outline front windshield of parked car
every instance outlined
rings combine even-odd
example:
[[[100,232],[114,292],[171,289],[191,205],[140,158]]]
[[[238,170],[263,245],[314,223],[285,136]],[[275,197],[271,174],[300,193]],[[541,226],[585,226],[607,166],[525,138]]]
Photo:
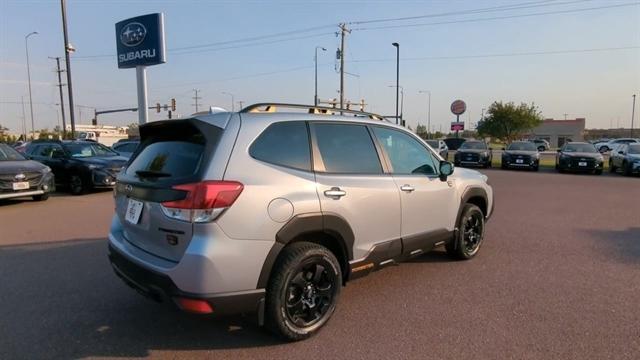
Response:
[[[511,144],[510,144],[507,149],[507,150],[516,151],[537,151],[536,145],[534,143],[530,142],[516,142]]]
[[[482,150],[486,150],[487,148],[485,143],[476,141],[466,141],[468,142],[464,142],[461,146],[460,149],[469,149]]]
[[[72,157],[76,158],[80,158],[102,156],[115,156],[118,154],[105,146],[101,144],[97,143],[91,143],[80,143],[66,144],[65,149],[70,153]]]
[[[15,161],[26,160],[22,155],[15,150],[9,146],[5,144],[0,144],[0,161]]]
[[[640,154],[640,144],[631,144],[633,145],[629,145],[628,152],[630,154]]]
[[[576,152],[591,153],[595,153],[597,152],[594,146],[590,144],[568,144],[564,147],[563,151],[566,152]]]
[[[437,149],[439,148],[439,141],[437,140],[428,140],[426,141],[432,148]]]

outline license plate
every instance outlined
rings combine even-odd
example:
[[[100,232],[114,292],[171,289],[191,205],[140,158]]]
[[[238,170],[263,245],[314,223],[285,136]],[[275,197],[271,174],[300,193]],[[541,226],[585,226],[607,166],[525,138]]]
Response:
[[[29,182],[14,182],[13,185],[13,189],[14,191],[21,190],[25,190],[29,189]]]
[[[132,199],[128,200],[127,210],[125,216],[125,220],[133,224],[138,224],[144,204],[143,202]]]
[[[523,159],[516,159],[516,163],[521,164],[523,164]]]
[[[587,162],[579,162],[578,165],[583,167],[586,166],[587,166]]]

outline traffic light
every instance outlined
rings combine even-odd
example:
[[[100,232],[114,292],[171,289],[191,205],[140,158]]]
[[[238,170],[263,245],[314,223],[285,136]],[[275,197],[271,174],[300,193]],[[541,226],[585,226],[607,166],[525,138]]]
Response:
[[[161,112],[161,107],[160,103],[156,103],[156,112],[159,113]]]
[[[176,100],[177,99],[173,98],[171,100],[171,109],[172,111],[176,111]]]

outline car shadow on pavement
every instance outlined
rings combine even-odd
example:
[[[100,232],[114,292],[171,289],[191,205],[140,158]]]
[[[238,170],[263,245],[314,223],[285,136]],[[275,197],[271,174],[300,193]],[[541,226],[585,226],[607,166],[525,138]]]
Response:
[[[0,359],[37,358],[132,357],[146,357],[154,350],[206,350],[257,347],[281,344],[279,340],[256,325],[255,316],[247,315],[215,319],[185,314],[166,304],[159,304],[141,296],[114,275],[107,258],[107,239],[78,240],[55,243],[0,247],[0,277],[2,286],[0,292]]]
[[[608,246],[613,255],[625,262],[636,263],[640,264],[640,227],[633,227],[621,230],[605,230],[593,229],[585,230],[591,238],[593,238]]]

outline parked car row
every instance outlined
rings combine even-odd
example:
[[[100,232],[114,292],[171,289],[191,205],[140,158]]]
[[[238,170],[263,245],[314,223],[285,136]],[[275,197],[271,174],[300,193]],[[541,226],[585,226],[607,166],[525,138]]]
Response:
[[[593,144],[586,142],[567,142],[557,152],[555,160],[555,168],[558,172],[585,173],[602,174],[604,169],[604,157]],[[536,144],[530,141],[516,141],[502,149],[501,164],[501,169],[526,169],[538,171],[540,164],[540,152]],[[609,168],[612,173],[620,171],[623,175],[629,175],[640,173],[640,143],[618,143],[614,148],[609,159]],[[464,167],[478,167],[487,168],[491,166],[492,152],[484,141],[471,140],[464,142],[454,156],[454,165]]]
[[[50,167],[35,161],[31,161],[11,147],[5,144],[0,144],[0,199],[4,199],[29,196],[38,201],[42,201],[47,200],[49,193],[55,190],[54,176]]]

